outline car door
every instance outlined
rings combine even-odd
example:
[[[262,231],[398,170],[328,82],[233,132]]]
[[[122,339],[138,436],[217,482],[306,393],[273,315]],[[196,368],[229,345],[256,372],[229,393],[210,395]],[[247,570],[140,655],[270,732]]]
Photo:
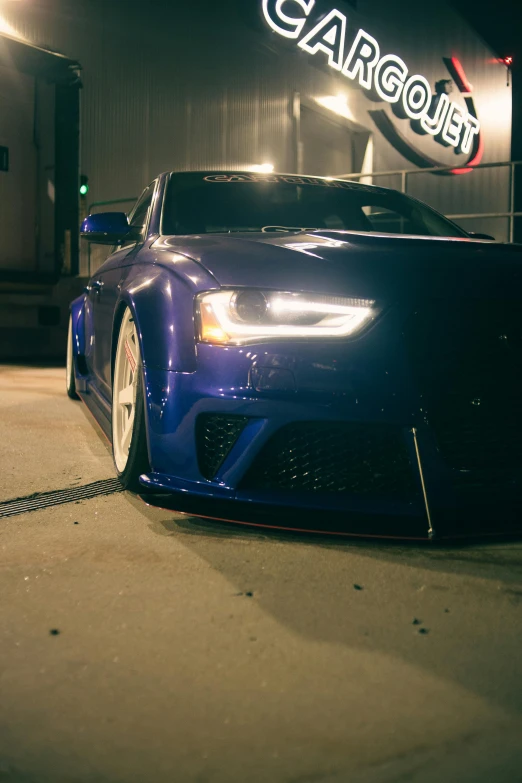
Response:
[[[114,313],[119,294],[121,281],[127,266],[132,263],[142,246],[147,234],[151,208],[155,189],[155,182],[145,189],[129,216],[130,225],[134,229],[132,238],[122,244],[120,248],[109,257],[98,274],[90,282],[90,295],[92,310],[93,336],[93,370],[99,391],[109,400],[111,399],[111,388],[112,334]]]

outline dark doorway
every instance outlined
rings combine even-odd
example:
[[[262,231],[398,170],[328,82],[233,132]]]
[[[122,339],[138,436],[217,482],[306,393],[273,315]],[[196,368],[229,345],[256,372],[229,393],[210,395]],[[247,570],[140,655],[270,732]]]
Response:
[[[301,165],[303,173],[320,176],[337,176],[343,174],[361,171],[370,133],[366,130],[357,128],[347,122],[342,118],[318,108],[313,108],[308,105],[302,105],[300,115],[300,136],[302,160]]]
[[[0,177],[0,281],[54,281],[62,275],[78,274],[79,240],[78,236],[79,206],[79,64],[59,54],[30,45],[5,35],[0,35],[0,147],[3,151]]]
[[[7,151],[7,162],[0,176],[0,271],[17,270],[22,273],[34,271],[37,259],[36,252],[37,151],[34,142],[34,78],[0,64],[0,143]]]

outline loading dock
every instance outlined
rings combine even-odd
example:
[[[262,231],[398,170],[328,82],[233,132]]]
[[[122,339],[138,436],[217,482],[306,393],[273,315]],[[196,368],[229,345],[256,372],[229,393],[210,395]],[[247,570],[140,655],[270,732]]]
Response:
[[[80,100],[80,64],[64,56],[5,35],[0,35],[0,143],[2,164],[0,168],[0,232],[3,238],[0,248],[0,282],[53,283],[62,275],[78,275],[78,260]]]

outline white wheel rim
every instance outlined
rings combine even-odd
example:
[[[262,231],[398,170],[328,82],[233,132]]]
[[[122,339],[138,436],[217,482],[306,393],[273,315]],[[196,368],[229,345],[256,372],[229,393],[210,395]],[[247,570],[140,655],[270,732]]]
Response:
[[[69,319],[68,334],[67,342],[66,363],[66,387],[68,391],[70,391],[72,379],[73,354],[72,331],[72,318]]]
[[[136,407],[136,392],[139,373],[141,369],[140,356],[137,333],[131,312],[127,309],[121,325],[116,354],[113,382],[112,421],[112,433],[114,458],[117,470],[121,473],[125,470],[128,460],[134,426]]]

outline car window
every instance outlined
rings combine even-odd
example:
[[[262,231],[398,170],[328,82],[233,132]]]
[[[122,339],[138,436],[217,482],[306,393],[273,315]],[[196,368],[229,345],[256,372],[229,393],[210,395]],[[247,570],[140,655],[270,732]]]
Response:
[[[379,207],[362,207],[363,211],[370,223],[374,231],[386,233],[392,233],[407,234],[416,233],[415,228],[410,218],[392,209],[388,209],[381,206]]]
[[[134,244],[138,241],[144,241],[148,226],[150,209],[151,207],[154,193],[155,183],[153,183],[146,188],[138,200],[129,217],[129,222],[132,227],[139,231],[139,235],[135,230],[131,239],[123,244],[123,246]]]
[[[163,234],[192,234],[273,231],[304,228],[404,234],[422,236],[466,237],[465,232],[426,205],[396,191],[370,187],[348,182],[323,180],[313,177],[282,175],[267,176],[214,174],[210,175],[189,173],[171,176],[164,206]]]

